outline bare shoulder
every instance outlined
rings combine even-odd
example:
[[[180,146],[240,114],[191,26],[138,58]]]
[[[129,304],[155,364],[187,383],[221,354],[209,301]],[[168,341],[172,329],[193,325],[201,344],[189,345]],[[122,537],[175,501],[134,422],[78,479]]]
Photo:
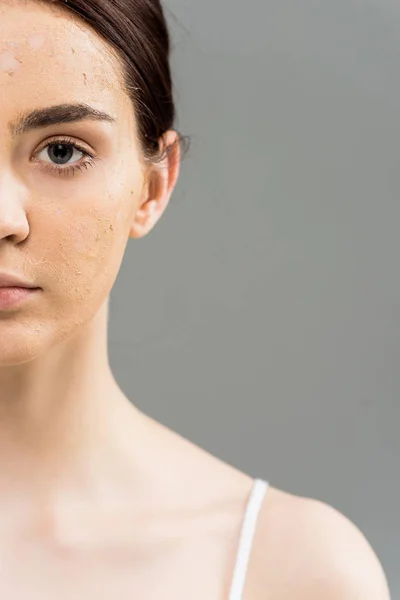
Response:
[[[378,557],[362,532],[345,516],[333,507],[318,500],[292,495],[270,486],[260,512],[248,574],[246,597],[250,600],[266,600],[270,598],[277,600],[315,600],[391,600],[386,577]]]

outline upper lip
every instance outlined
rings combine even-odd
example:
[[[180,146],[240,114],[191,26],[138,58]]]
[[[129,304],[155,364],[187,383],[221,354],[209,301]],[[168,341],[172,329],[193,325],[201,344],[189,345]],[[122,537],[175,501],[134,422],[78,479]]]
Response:
[[[0,288],[5,287],[15,287],[30,288],[34,288],[38,286],[33,285],[26,281],[16,276],[0,272]]]

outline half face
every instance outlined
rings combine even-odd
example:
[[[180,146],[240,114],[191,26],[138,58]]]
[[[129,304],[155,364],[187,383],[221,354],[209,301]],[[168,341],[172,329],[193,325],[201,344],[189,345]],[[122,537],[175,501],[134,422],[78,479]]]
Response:
[[[134,222],[148,198],[147,172],[137,137],[137,126],[131,101],[124,91],[119,67],[106,42],[64,10],[40,3],[5,0],[0,4],[0,272],[17,275],[40,289],[19,303],[8,308],[0,307],[0,366],[22,363],[38,356],[48,347],[69,336],[97,313],[106,300],[117,276]],[[104,120],[82,115],[81,107],[107,115]]]

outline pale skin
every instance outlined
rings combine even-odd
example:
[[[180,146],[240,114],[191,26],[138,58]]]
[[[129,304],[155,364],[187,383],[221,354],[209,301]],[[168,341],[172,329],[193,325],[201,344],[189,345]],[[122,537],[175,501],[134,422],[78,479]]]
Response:
[[[175,148],[161,165],[145,163],[137,136],[137,122],[118,75],[118,67],[105,42],[83,24],[57,9],[31,2],[3,0],[0,4],[0,269],[23,277],[42,289],[19,309],[0,313],[0,597],[15,600],[139,599],[148,600],[227,600],[244,508],[253,482],[251,477],[217,458],[145,415],[135,407],[135,399],[125,397],[110,369],[107,348],[108,297],[117,276],[127,243],[137,243],[153,229],[168,205],[179,174],[180,160],[175,131],[168,131],[159,143]],[[318,501],[289,494],[270,486],[262,506],[248,572],[244,600],[296,600],[300,598],[332,600],[387,600],[390,592],[378,558],[359,529],[333,508]],[[115,123],[86,120],[36,129],[13,138],[8,125],[24,113],[40,108],[82,101],[115,117]],[[45,145],[66,136],[98,157],[93,166],[71,175],[59,175]],[[84,162],[83,153],[76,149],[66,167]]]

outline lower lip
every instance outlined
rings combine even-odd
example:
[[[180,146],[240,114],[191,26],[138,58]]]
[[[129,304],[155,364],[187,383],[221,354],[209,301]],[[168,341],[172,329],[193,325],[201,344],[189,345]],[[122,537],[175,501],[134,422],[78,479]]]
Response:
[[[38,288],[9,287],[0,287],[0,311],[16,307],[33,295],[40,289]]]

